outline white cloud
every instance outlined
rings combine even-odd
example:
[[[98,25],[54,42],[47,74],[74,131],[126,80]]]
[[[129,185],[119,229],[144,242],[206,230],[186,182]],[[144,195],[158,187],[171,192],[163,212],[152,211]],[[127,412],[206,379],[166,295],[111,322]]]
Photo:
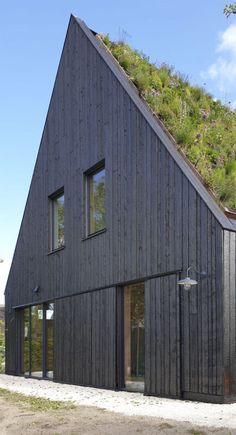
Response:
[[[215,82],[215,84],[219,91],[223,92],[232,93],[236,91],[236,25],[231,25],[223,32],[219,36],[219,42],[215,52],[220,54],[219,55],[215,62],[205,71],[201,72],[201,77],[205,80],[209,79]]]
[[[217,51],[221,52],[224,51],[228,51],[236,55],[236,25],[230,25],[225,31],[220,34],[220,42],[217,48]]]
[[[4,263],[0,263],[0,304],[4,304],[4,292],[8,276],[11,264],[11,260],[9,259],[4,259]]]

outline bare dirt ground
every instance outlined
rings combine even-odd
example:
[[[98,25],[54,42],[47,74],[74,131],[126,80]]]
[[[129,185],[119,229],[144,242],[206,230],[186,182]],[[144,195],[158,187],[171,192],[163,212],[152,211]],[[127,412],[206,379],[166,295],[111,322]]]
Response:
[[[132,416],[132,417],[110,412],[93,407],[77,406],[73,409],[63,409],[44,411],[34,411],[29,404],[22,404],[9,400],[5,397],[0,397],[0,435],[43,434],[52,435],[61,434],[68,435],[72,434],[91,435],[108,435],[143,434],[147,435],[162,434],[190,434],[194,435],[213,434],[225,435],[236,434],[236,430],[220,428],[198,427],[186,422],[182,423],[150,417]]]

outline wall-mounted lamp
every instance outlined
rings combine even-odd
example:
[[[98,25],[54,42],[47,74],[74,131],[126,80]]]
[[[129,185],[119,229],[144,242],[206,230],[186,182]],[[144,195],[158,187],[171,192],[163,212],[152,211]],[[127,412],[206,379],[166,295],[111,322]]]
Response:
[[[189,277],[189,271],[192,269],[198,274],[202,276],[203,278],[207,275],[205,271],[201,272],[197,271],[193,266],[189,266],[187,269],[187,276],[184,278],[178,281],[178,285],[179,285],[183,286],[184,290],[190,290],[192,286],[199,284],[197,283],[199,282]]]
[[[40,289],[40,288],[41,287],[37,286],[31,290],[33,291],[31,292],[38,293]]]

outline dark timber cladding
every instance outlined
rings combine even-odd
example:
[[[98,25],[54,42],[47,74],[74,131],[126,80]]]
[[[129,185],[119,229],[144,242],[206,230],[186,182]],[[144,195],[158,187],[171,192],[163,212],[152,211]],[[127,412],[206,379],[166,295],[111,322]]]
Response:
[[[46,121],[6,290],[6,371],[11,374],[20,374],[21,332],[22,307],[52,301],[55,305],[54,334],[54,381],[108,388],[122,388],[124,384],[122,363],[124,335],[122,320],[122,293],[125,286],[135,282],[145,282],[145,394],[222,402],[236,396],[235,329],[235,235],[233,226],[176,149],[172,141],[141,99],[136,89],[130,82],[100,40],[80,21],[71,17]],[[85,179],[89,169],[105,161],[106,207],[106,230],[92,237],[86,237]],[[49,201],[53,194],[64,188],[65,248],[49,253]],[[198,285],[187,293],[176,284],[190,265],[207,272],[207,279],[198,278]]]
[[[55,380],[62,382],[83,385],[88,385],[105,388],[116,388],[116,382],[115,366],[116,350],[115,324],[116,320],[116,297],[114,288],[107,289],[66,298],[56,301],[55,316],[55,340],[58,345],[55,350]]]
[[[145,386],[145,390],[146,394],[151,394],[170,397],[181,397],[180,382],[180,328],[179,295],[177,283],[178,279],[178,275],[171,275],[153,279],[148,281],[145,294],[145,319],[146,317],[145,331],[146,335],[145,340],[145,351],[146,355],[145,372],[146,379]]]
[[[224,297],[224,309],[225,307],[224,316],[225,327],[224,346],[224,383],[225,393],[231,395],[236,395],[236,323],[236,319],[235,315],[236,309],[236,299],[235,295],[236,281],[236,234],[229,231],[224,231],[224,290],[225,288]]]

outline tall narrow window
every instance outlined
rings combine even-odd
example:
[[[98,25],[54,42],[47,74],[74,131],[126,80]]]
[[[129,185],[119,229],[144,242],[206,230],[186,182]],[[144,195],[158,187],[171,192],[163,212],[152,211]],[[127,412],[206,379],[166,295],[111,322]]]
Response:
[[[23,362],[22,360],[23,366],[23,371],[25,375],[29,375],[30,373],[30,331],[31,327],[30,322],[30,308],[25,308],[24,311],[24,321],[23,340]]]
[[[53,332],[54,312],[54,304],[52,303],[48,303],[50,304],[46,304],[46,344],[47,342],[46,351],[46,377],[51,378],[53,377],[53,352],[54,348],[53,337]]]
[[[64,237],[64,191],[61,190],[60,193],[54,195],[50,198],[51,200],[51,249],[54,250],[63,247],[65,242]]]
[[[42,378],[42,377],[52,379],[53,377],[53,359],[54,345],[53,341],[54,317],[54,303],[50,302],[25,308],[23,312],[22,333],[23,342],[22,343],[23,347],[22,352],[22,372],[27,376]]]
[[[42,367],[43,345],[43,305],[36,305],[31,307],[31,376],[42,377],[43,373],[42,372]]]
[[[124,355],[125,357],[124,362],[125,386],[127,390],[136,391],[144,391],[144,374],[145,370],[144,355],[144,338],[145,334],[144,325],[144,283],[139,283],[128,286],[124,288]]]
[[[87,227],[87,231],[88,235],[95,233],[104,229],[105,227],[105,168],[104,163],[93,171],[89,171],[87,174]]]

